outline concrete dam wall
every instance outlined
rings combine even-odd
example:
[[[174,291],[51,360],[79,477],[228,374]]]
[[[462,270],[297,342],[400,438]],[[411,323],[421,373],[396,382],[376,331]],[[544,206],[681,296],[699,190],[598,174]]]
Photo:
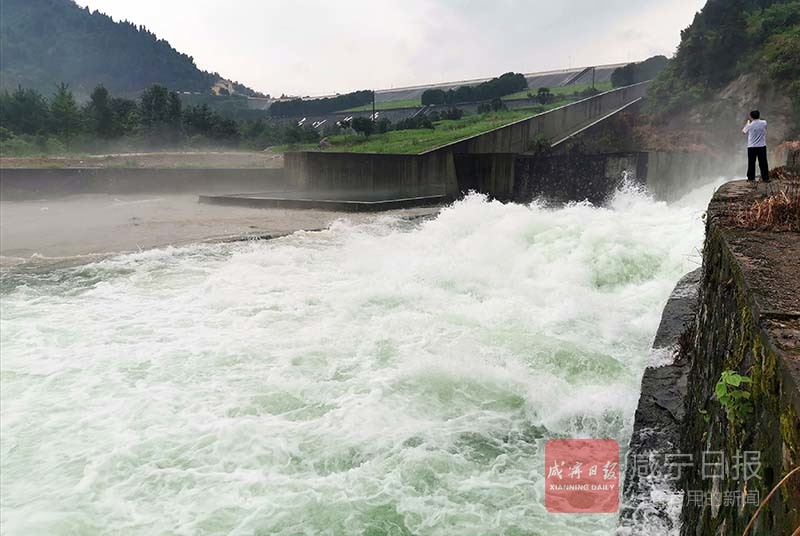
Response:
[[[606,92],[490,131],[416,155],[340,153],[324,152],[291,152],[285,154],[284,161],[288,179],[294,188],[316,190],[382,188],[388,183],[399,185],[405,195],[425,195],[434,192],[454,197],[460,193],[454,155],[468,154],[524,153],[530,150],[541,136],[554,141],[586,126],[606,115],[643,97],[649,86],[649,81]]]
[[[559,202],[587,200],[595,204],[603,204],[625,180],[644,184],[648,180],[647,166],[651,154],[644,152],[638,153],[618,153],[594,155],[566,155],[519,157],[515,159],[514,182],[511,198],[515,202],[529,203],[538,197]]]
[[[302,152],[300,153],[285,153],[284,160],[287,178],[292,186],[299,190],[324,191],[341,191],[401,194],[411,196],[440,194],[455,188],[455,182],[448,184],[448,180],[455,178],[449,159],[407,154],[366,154],[344,153]]]
[[[454,153],[525,153],[532,149],[532,143],[542,136],[553,142],[645,96],[651,82],[642,83],[613,90],[524,119],[479,135],[435,149],[424,154],[449,152]]]
[[[454,156],[459,191],[477,191],[498,199],[526,203],[538,198],[561,202],[584,200],[600,205],[627,180],[645,186],[660,200],[675,200],[689,191],[699,178],[718,176],[723,165],[719,160],[702,153],[638,151],[624,151],[599,154],[518,155],[514,154],[458,154]]]

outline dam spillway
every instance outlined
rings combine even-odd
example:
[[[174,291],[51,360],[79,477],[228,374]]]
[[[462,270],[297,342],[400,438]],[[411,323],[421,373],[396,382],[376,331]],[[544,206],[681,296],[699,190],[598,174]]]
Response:
[[[642,371],[654,359],[648,351],[662,308],[677,278],[697,264],[703,233],[701,215],[714,188],[712,184],[669,206],[635,189],[621,189],[605,208],[578,202],[558,209],[493,202],[475,194],[442,210],[437,218],[411,222],[380,216],[358,225],[343,220],[320,232],[301,232],[272,241],[156,249],[49,272],[12,271],[2,278],[2,420],[3,526],[12,533],[113,531],[134,534],[169,532],[222,534],[236,531],[290,535],[302,530],[333,533],[468,534],[545,530],[550,534],[590,534],[615,527],[616,516],[552,516],[545,512],[541,495],[544,441],[554,437],[609,437],[627,445]],[[53,512],[45,517],[29,515],[33,510]]]

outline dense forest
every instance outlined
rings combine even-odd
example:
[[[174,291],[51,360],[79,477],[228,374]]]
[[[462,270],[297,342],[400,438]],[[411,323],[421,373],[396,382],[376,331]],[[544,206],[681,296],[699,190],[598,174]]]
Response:
[[[206,92],[221,78],[219,74],[199,70],[192,57],[177,51],[167,42],[146,29],[126,21],[116,22],[107,15],[81,8],[71,0],[1,0],[0,8],[0,81],[3,89],[13,89],[19,86],[34,88],[41,92],[49,93],[62,81],[70,85],[79,98],[87,97],[96,84],[100,83],[110,91],[125,95],[134,95],[153,84],[160,84],[179,91]],[[256,92],[236,82],[233,87],[238,94],[257,96]]]
[[[781,87],[790,95],[795,106],[800,110],[800,0],[709,0],[704,8],[696,15],[692,24],[681,33],[681,42],[675,56],[654,82],[650,92],[651,110],[662,115],[704,100],[742,74],[756,73],[765,81],[771,81]]]
[[[201,149],[211,147],[243,148],[260,150],[273,145],[317,142],[320,134],[314,129],[262,120],[235,121],[224,117],[204,104],[185,106],[178,93],[159,85],[150,86],[136,99],[114,96],[102,85],[95,86],[86,105],[79,104],[67,84],[58,84],[54,94],[48,98],[35,89],[19,87],[11,92],[4,90],[0,94],[0,153],[4,156],[20,156],[74,152],[124,151],[141,149],[184,148]]]

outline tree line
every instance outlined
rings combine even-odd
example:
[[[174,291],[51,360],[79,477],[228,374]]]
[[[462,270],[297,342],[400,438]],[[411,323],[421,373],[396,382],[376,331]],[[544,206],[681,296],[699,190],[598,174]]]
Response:
[[[106,150],[110,147],[149,149],[171,147],[185,147],[202,148],[210,146],[237,147],[260,150],[272,145],[316,142],[320,137],[316,131],[293,124],[288,125],[262,120],[238,122],[224,117],[206,105],[184,106],[178,93],[160,85],[154,85],[143,91],[138,100],[114,96],[102,85],[96,86],[85,105],[78,104],[68,84],[60,83],[50,99],[34,89],[19,87],[12,92],[4,91],[0,93],[0,139],[4,155]]]
[[[368,137],[374,133],[384,134],[390,131],[396,131],[426,129],[435,129],[435,123],[439,121],[458,121],[464,116],[464,110],[457,108],[450,108],[443,110],[420,114],[405,118],[393,123],[387,118],[381,118],[375,121],[367,117],[356,117],[352,119],[339,121],[337,125],[345,132],[352,129],[355,133]]]
[[[366,136],[394,131],[417,129],[433,129],[438,121],[457,121],[463,117],[464,111],[455,107],[421,114],[392,123],[386,117],[375,120],[363,116],[322,125],[265,118],[239,121],[225,117],[205,104],[184,106],[179,94],[160,85],[154,85],[142,92],[138,100],[114,96],[102,85],[96,86],[86,104],[79,104],[68,85],[61,82],[49,99],[34,89],[19,87],[13,91],[0,91],[0,153],[4,156],[20,156],[74,152],[117,152],[176,148],[203,149],[213,147],[258,150],[280,145],[315,144],[325,137],[350,132]],[[479,106],[478,114],[505,111],[505,104],[498,98]]]
[[[528,85],[525,76],[519,73],[508,72],[500,76],[474,86],[463,86],[445,91],[441,89],[429,89],[422,93],[421,100],[423,105],[437,105],[463,103],[494,100],[527,89]]]
[[[321,115],[364,105],[372,102],[373,98],[373,91],[369,90],[361,90],[333,97],[314,99],[302,99],[298,98],[285,101],[279,101],[272,103],[269,109],[270,114],[274,117],[301,117],[306,116]]]

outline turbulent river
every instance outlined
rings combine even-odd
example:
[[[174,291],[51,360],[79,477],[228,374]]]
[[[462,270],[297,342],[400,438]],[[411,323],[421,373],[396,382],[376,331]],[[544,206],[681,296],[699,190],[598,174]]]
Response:
[[[557,209],[490,202],[475,194],[443,210],[436,218],[411,222],[381,216],[359,225],[342,221],[321,232],[301,232],[272,241],[157,249],[49,271],[10,270],[3,277],[0,350],[2,357],[2,527],[6,534],[330,534],[575,535],[612,533],[616,515],[548,515],[543,504],[544,442],[553,437],[617,438],[624,450],[630,434],[642,371],[654,359],[649,350],[666,298],[681,275],[698,266],[703,235],[702,214],[714,188],[708,184],[669,206],[632,189],[620,191],[605,209],[580,203]]]

